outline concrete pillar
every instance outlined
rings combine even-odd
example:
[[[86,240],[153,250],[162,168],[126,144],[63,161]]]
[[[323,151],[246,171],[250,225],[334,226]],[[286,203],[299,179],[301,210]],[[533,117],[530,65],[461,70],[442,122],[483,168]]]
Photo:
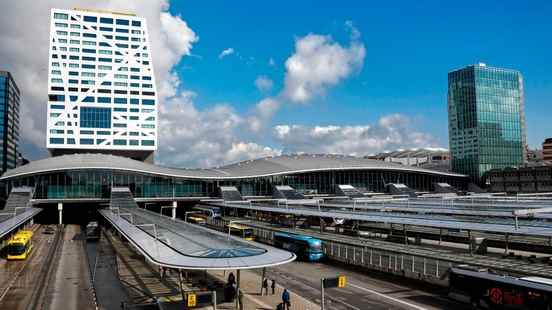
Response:
[[[63,203],[59,202],[58,204],[59,220],[59,225],[63,224],[62,217],[63,207]]]
[[[173,201],[172,208],[172,219],[174,220],[176,219],[176,215],[177,201]]]

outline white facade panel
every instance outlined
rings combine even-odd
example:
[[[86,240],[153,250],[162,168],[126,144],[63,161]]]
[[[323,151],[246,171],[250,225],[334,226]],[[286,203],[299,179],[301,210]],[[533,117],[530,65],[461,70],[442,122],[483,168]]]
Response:
[[[96,11],[51,9],[48,81],[47,149],[78,149],[140,151],[156,151],[157,145],[158,101],[146,20],[130,14],[114,13]]]

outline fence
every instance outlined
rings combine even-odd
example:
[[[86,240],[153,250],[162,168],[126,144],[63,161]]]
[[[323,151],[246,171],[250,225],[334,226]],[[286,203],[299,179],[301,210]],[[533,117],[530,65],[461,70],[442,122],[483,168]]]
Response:
[[[451,262],[413,255],[408,255],[382,249],[371,248],[366,246],[359,246],[328,240],[323,240],[323,251],[330,260],[338,261],[347,264],[394,274],[406,277],[425,281],[431,283],[445,286],[448,285],[448,281],[442,279],[452,264]],[[257,241],[269,244],[273,244],[273,239],[274,233],[278,230],[265,227],[261,227],[251,224]],[[224,227],[226,221],[218,219],[214,219],[209,222],[211,226]]]

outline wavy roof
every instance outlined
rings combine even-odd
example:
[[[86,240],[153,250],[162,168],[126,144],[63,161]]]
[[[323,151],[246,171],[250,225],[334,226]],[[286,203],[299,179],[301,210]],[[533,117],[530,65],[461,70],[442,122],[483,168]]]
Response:
[[[162,176],[193,179],[239,179],[317,171],[340,170],[388,170],[410,172],[458,177],[465,177],[465,175],[431,170],[364,158],[338,155],[323,155],[319,154],[313,155],[306,154],[298,155],[285,155],[274,157],[268,157],[245,161],[225,166],[206,169],[184,169],[163,167],[134,160],[129,158],[111,155],[99,154],[74,154],[47,158],[31,162],[25,165],[9,170],[2,175],[1,180],[24,176],[58,171],[84,169],[94,169],[128,171]]]

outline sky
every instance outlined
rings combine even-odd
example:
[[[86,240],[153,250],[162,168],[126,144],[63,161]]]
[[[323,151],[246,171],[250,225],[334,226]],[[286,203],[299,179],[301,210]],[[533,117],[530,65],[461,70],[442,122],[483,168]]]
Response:
[[[520,70],[524,77],[528,143],[531,148],[539,147],[543,140],[551,135],[552,66],[551,62],[552,2],[548,1],[446,1],[259,1],[124,1],[120,0],[40,1],[8,1],[0,20],[0,66],[13,72],[24,94],[22,105],[22,142],[24,154],[32,159],[45,157],[45,125],[47,44],[49,8],[87,7],[131,11],[147,18],[160,102],[158,164],[183,167],[210,167],[252,158],[296,152],[346,154],[360,156],[401,148],[448,147],[447,106],[447,72],[475,63]]]

